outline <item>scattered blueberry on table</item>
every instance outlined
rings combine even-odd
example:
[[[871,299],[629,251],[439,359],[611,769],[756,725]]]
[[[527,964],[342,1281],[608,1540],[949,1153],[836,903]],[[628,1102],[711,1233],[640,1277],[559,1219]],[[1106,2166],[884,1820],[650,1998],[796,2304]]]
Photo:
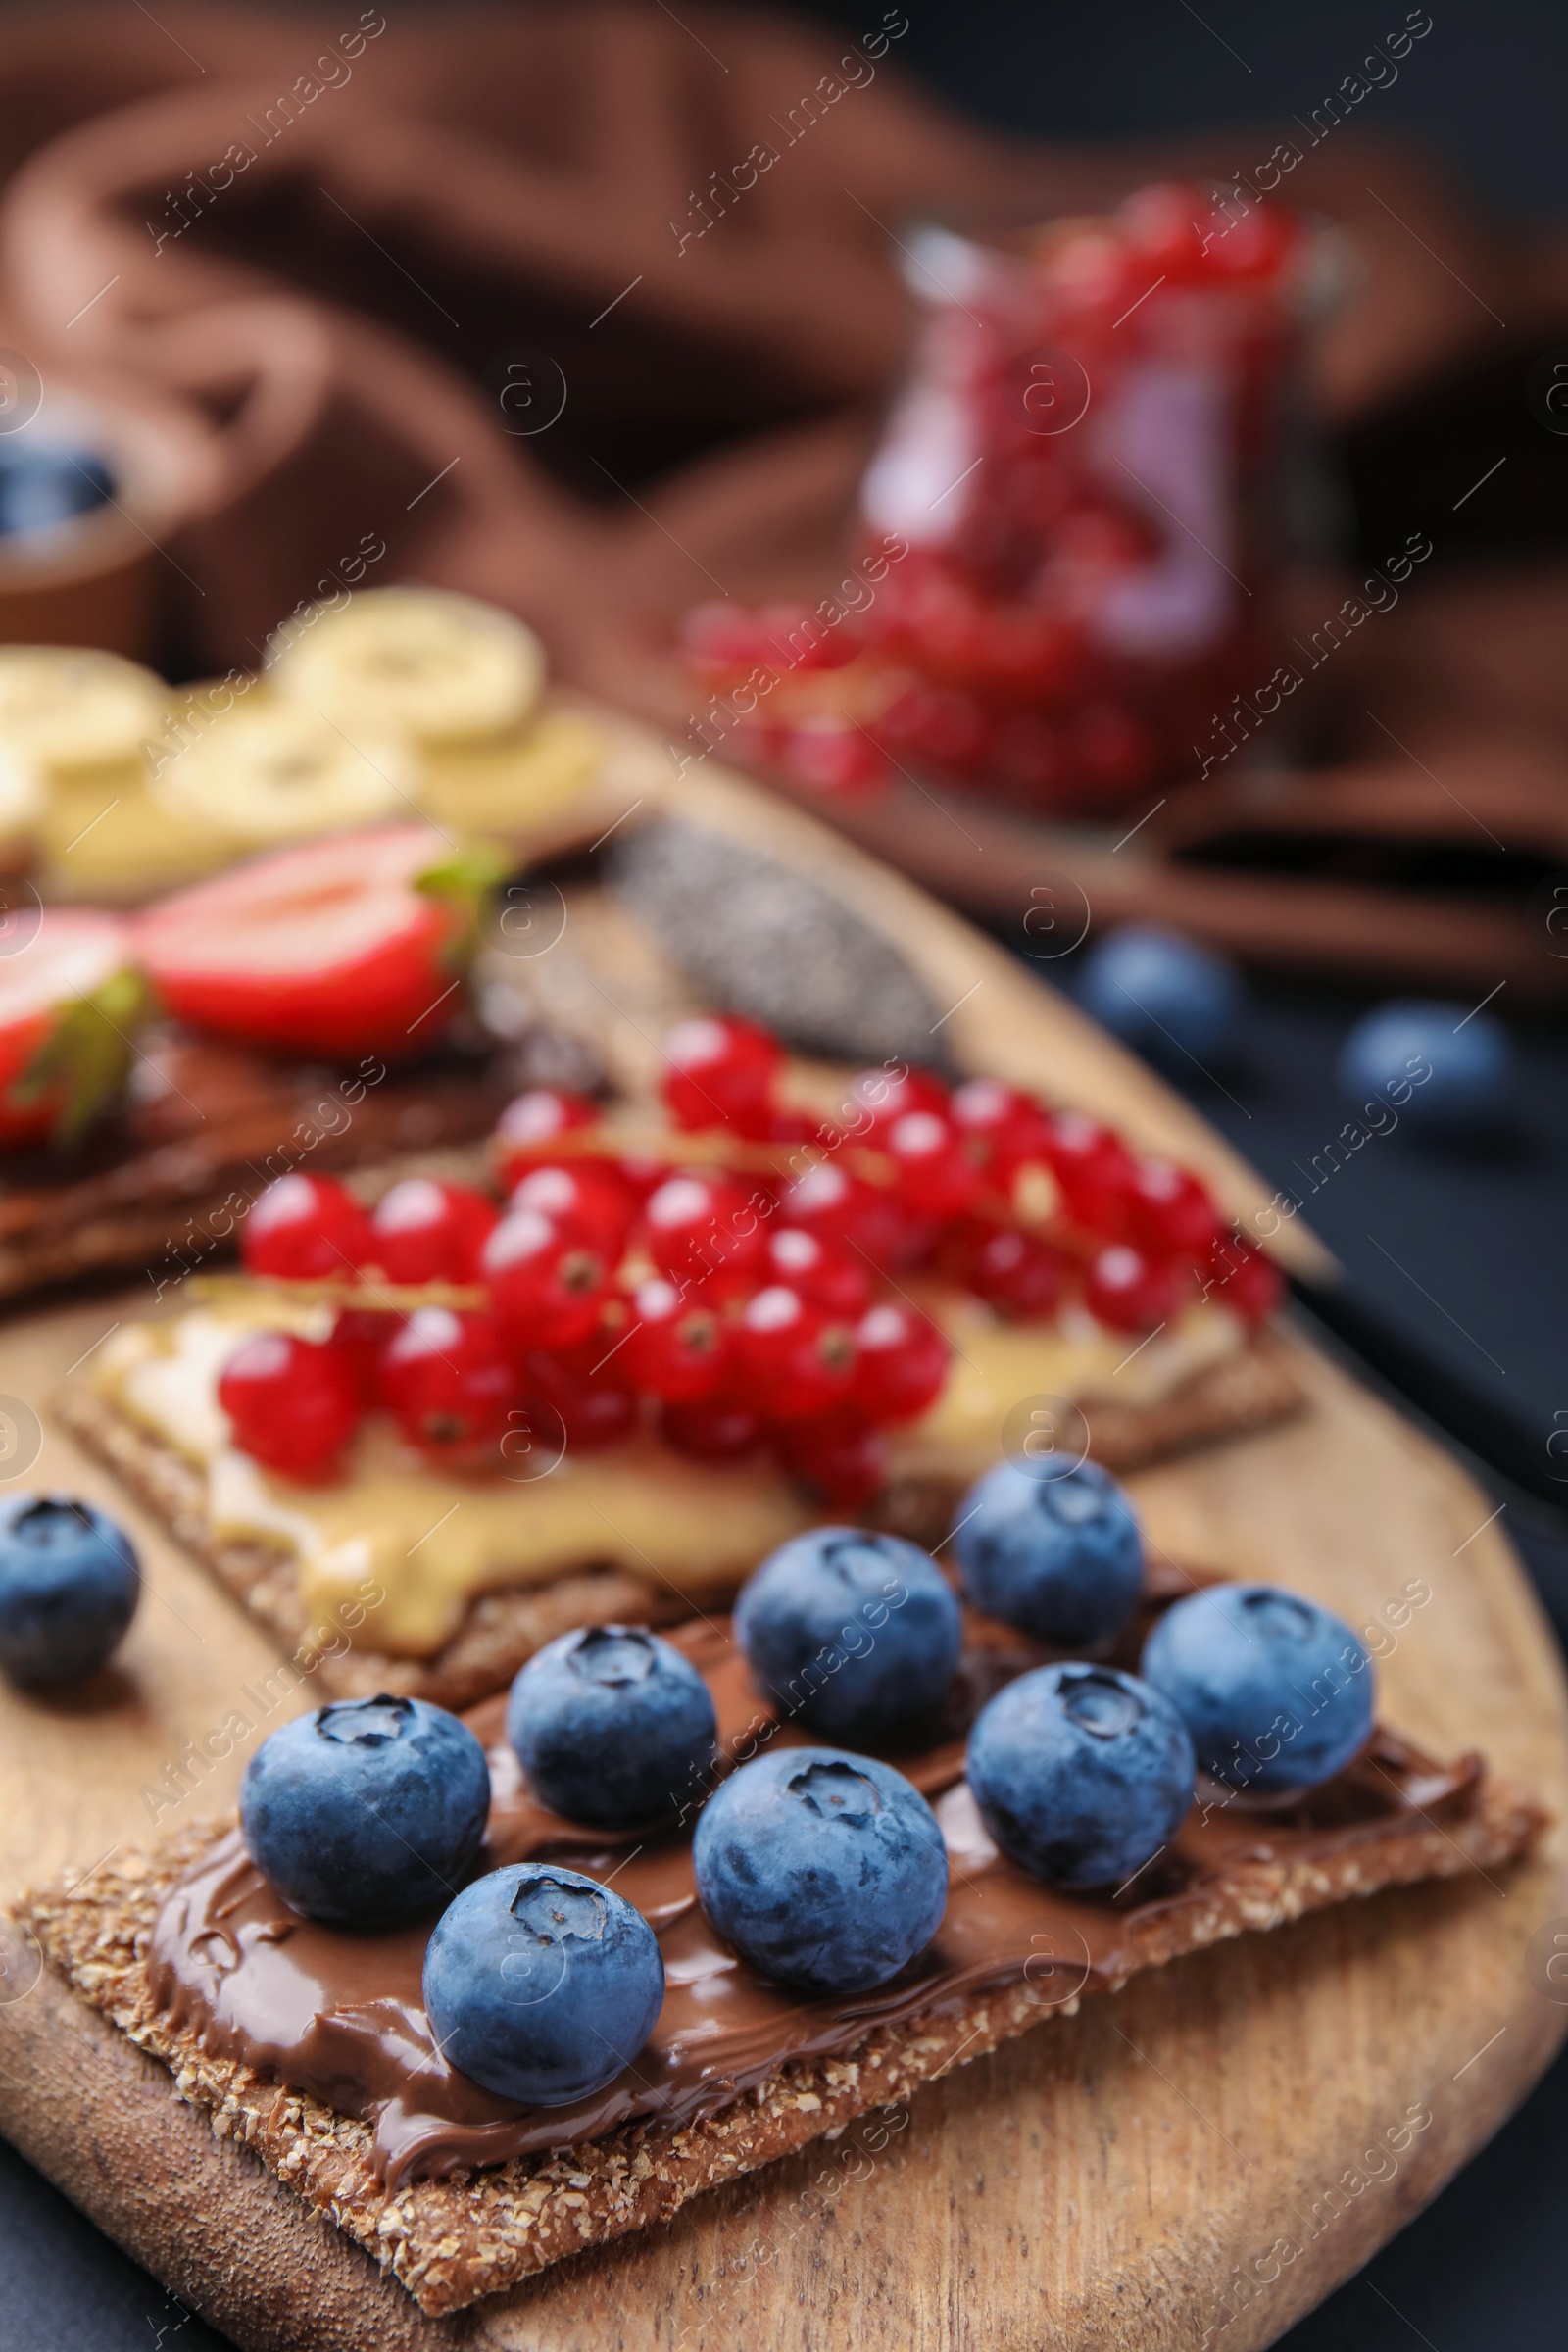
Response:
[[[1155,925],[1129,924],[1111,932],[1087,952],[1076,992],[1080,1006],[1117,1039],[1154,1060],[1181,1062],[1187,1055],[1201,1060],[1224,1053],[1232,1043],[1246,995],[1240,975],[1227,959],[1178,933]]]
[[[549,1807],[570,1819],[607,1828],[630,1827],[669,1817],[701,1798],[715,1756],[716,1721],[712,1699],[698,1670],[669,1642],[645,1630],[612,1625],[574,1631],[549,1643],[521,1668],[512,1686],[506,1729],[534,1791]]]
[[[1074,1888],[1114,1887],[1141,1870],[1175,1835],[1192,1801],[1196,1771],[1193,1743],[1175,1707],[1145,1682],[1109,1666],[1065,1661],[1031,1671],[1004,1688],[984,1707],[971,1732],[965,1771],[984,1823],[1004,1853],[1038,1880]]]
[[[1144,1549],[1139,1523],[1124,1491],[1102,1468],[1056,1453],[1002,1462],[970,1488],[957,1511],[954,1546],[966,1593],[975,1606],[1056,1647],[1087,1648],[1118,1631],[1135,1608],[1143,1579]]]
[[[331,1703],[282,1727],[265,1741],[246,1767],[239,1807],[245,1841],[252,1858],[287,1902],[308,1917],[334,1923],[386,1922],[429,1911],[455,1894],[480,1847],[491,1802],[488,1765],[479,1741],[455,1716],[425,1700],[384,1695]]]
[[[1337,1083],[1346,1102],[1358,1106],[1384,1100],[1394,1104],[1409,1127],[1435,1132],[1459,1132],[1494,1119],[1507,1104],[1514,1081],[1514,1054],[1507,1028],[1492,1014],[1453,1004],[1410,999],[1391,1001],[1363,1016],[1345,1039],[1336,1067]]]
[[[0,442],[0,539],[26,538],[48,532],[112,501],[114,480],[99,455],[86,448],[61,444],[31,443],[15,437]]]
[[[954,1593],[930,1555],[909,1542],[884,1533],[827,1526],[796,1537],[772,1553],[751,1577],[737,1600],[733,1627],[759,1684],[771,1694],[784,1714],[833,1738],[870,1738],[935,1705],[951,1682],[961,1648],[961,1613]]]
[[[437,2044],[448,2063],[496,2095],[530,2105],[559,2106],[591,2095],[636,2059],[660,2014],[664,1992],[664,1968],[657,1937],[643,1917],[609,1886],[554,1864],[526,1863],[503,1867],[473,1882],[445,1909],[430,1937],[423,1969],[423,2001]]]
[[[1176,1708],[1192,1737],[1199,1764],[1214,1780],[1240,1792],[1273,1796],[1312,1788],[1344,1769],[1365,1744],[1374,1723],[1374,1677],[1369,1654],[1348,1624],[1318,1603],[1269,1585],[1215,1585],[1175,1603],[1156,1624],[1143,1651],[1142,1673]]]
[[[927,1945],[941,1922],[947,1900],[948,1871],[945,1843],[931,1806],[903,1775],[876,1759],[821,1748],[781,1748],[744,1766],[724,1782],[698,1818],[693,1854],[699,1896],[708,1918],[742,1957],[766,1976],[818,1994],[862,1991],[887,1981]]]
[[[106,1662],[128,1628],[139,1594],[139,1563],[129,1540],[113,1521],[84,1501],[24,1492],[0,1502],[0,1668],[18,1684],[39,1687],[62,1685],[87,1676]]]

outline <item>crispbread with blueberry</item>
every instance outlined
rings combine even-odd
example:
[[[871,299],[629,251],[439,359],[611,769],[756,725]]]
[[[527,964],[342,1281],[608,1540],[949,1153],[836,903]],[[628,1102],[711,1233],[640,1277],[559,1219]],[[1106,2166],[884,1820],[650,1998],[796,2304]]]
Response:
[[[1331,1612],[1279,1589],[1156,1577],[1142,1604],[1116,1603],[1113,1657],[1062,1658],[1005,1616],[967,1617],[960,1652],[947,1611],[915,1607],[924,1577],[899,1539],[831,1527],[789,1545],[752,1580],[735,1630],[694,1623],[671,1643],[632,1627],[568,1636],[466,1725],[407,1698],[333,1702],[274,1733],[247,1768],[238,1832],[206,1826],[28,1900],[22,1914],[54,1969],[173,2076],[175,2089],[372,2254],[432,2316],[458,2311],[583,2248],[663,2220],[691,2197],[910,2094],[924,2082],[1152,1966],[1360,1894],[1516,1860],[1540,1832],[1540,1810],[1468,1758],[1445,1768],[1373,1726],[1371,1656]],[[1039,1510],[1021,1542],[1016,1504],[982,1495],[972,1508],[1004,1552],[985,1566],[989,1603],[1051,1637],[1081,1602],[1113,1496],[1063,1461],[1042,1473]],[[482,1855],[468,1784],[488,1748],[492,1799]],[[824,1608],[843,1622],[831,1653],[817,1642]]]

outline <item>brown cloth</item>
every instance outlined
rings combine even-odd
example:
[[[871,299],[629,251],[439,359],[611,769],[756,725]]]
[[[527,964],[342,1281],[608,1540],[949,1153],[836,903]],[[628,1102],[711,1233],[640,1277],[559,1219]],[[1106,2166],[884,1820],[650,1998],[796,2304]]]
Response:
[[[689,703],[666,647],[678,614],[708,596],[819,595],[836,578],[857,482],[911,331],[893,243],[916,216],[1018,217],[1091,208],[1157,172],[1230,175],[1271,133],[1153,149],[1035,147],[977,131],[921,94],[898,63],[908,20],[868,0],[861,32],[837,34],[765,15],[592,0],[425,14],[397,4],[286,14],[170,4],[12,17],[0,28],[0,336],[52,383],[75,381],[172,405],[192,453],[185,509],[159,537],[160,637],[198,670],[253,662],[272,626],[366,545],[387,544],[373,578],[447,583],[511,606],[546,638],[559,676],[678,727]],[[1560,661],[1564,573],[1433,580],[1345,650],[1335,728],[1348,824],[1369,793],[1383,839],[1508,837],[1568,867],[1568,677]],[[1568,244],[1486,221],[1425,161],[1345,123],[1306,155],[1282,192],[1347,224],[1361,280],[1322,336],[1315,392],[1340,426],[1568,318]],[[1027,826],[998,830],[964,807],[1003,854],[957,874],[942,818],[926,852],[896,808],[866,816],[868,832],[969,901],[1015,912],[1040,847]],[[1279,948],[1278,921],[1203,911],[1190,918],[1242,947]],[[1163,851],[1126,903],[1101,888],[1096,914],[1158,906]],[[1337,952],[1313,913],[1286,954]],[[1446,953],[1430,927],[1416,959]]]

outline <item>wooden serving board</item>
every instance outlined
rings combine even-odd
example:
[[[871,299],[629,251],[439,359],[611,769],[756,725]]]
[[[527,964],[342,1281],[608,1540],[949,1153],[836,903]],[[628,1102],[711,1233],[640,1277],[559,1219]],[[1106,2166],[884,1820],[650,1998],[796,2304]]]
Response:
[[[1568,1872],[1556,1830],[1526,1867],[1376,1897],[1174,1964],[952,2073],[899,2111],[693,2203],[667,2228],[580,2258],[447,2322],[431,2322],[363,2255],[172,2096],[167,2076],[13,1953],[0,2003],[0,2130],[190,2305],[243,2345],[500,2352],[726,2352],[764,2344],[781,2352],[947,2352],[958,2346],[1251,2347],[1269,2343],[1400,2227],[1496,2128],[1550,2060],[1568,2019],[1533,1983],[1527,1947],[1540,1927],[1568,1915]],[[1297,1344],[1312,1409],[1292,1424],[1146,1472],[1130,1481],[1152,1543],[1175,1556],[1300,1587],[1361,1626],[1388,1621],[1412,1579],[1431,1594],[1382,1637],[1381,1713],[1440,1755],[1475,1746],[1561,1816],[1568,1810],[1568,1703],[1549,1632],[1487,1500],[1448,1459],[1323,1358]],[[44,1419],[43,1450],[27,1481],[89,1494],[127,1522],[142,1548],[148,1591],[120,1658],[85,1690],[51,1699],[0,1693],[0,1892],[146,1839],[152,1826],[141,1791],[275,1662],[268,1644],[194,1563],[161,1536],[48,1420],[47,1399],[117,1321],[141,1310],[146,1291],[18,1318],[0,1330],[0,1390]],[[645,795],[801,864],[896,936],[944,1006],[952,1054],[1122,1120],[1138,1137],[1204,1166],[1237,1209],[1266,1198],[1255,1178],[1152,1077],[956,918],[804,818],[724,776],[670,782],[661,747],[624,729],[603,808]],[[188,1800],[193,1813],[231,1805],[246,1755],[237,1751]],[[1293,1226],[1283,1239],[1298,1262],[1322,1262],[1311,1238]]]

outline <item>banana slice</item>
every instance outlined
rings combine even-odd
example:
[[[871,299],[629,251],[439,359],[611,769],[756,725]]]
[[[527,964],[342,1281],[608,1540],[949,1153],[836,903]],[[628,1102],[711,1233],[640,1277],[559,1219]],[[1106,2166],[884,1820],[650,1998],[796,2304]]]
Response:
[[[533,633],[509,613],[457,593],[417,588],[392,588],[359,592],[346,607],[321,609],[303,616],[297,633],[269,652],[269,675],[276,694],[349,726],[393,723],[425,744],[463,745],[512,730],[533,710],[542,689],[546,667],[543,648]]]
[[[91,649],[27,646],[0,646],[0,748],[23,758],[43,773],[94,768],[136,757],[144,741],[160,732],[168,692],[156,675],[120,657]]]
[[[339,727],[304,708],[270,700],[226,713],[159,770],[151,789],[168,813],[215,827],[246,842],[276,842],[366,824],[396,810],[407,813],[421,780],[421,764],[414,751],[387,732],[351,741]]]
[[[0,842],[10,847],[19,837],[30,834],[46,806],[46,788],[36,760],[0,740]]]

